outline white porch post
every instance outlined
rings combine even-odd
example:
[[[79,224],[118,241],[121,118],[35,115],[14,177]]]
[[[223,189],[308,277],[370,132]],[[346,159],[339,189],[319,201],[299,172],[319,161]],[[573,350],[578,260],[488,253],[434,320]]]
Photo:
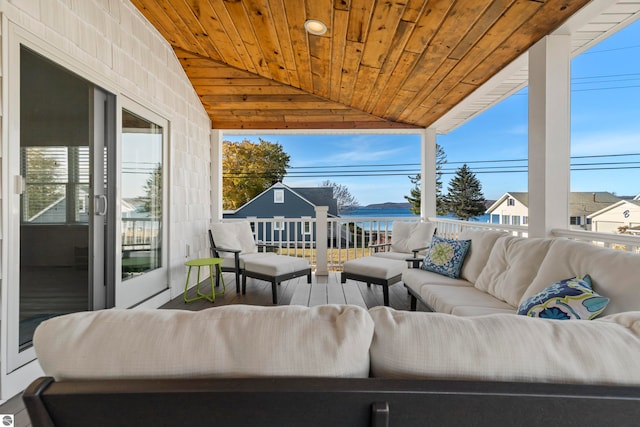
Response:
[[[327,253],[328,249],[327,244],[327,231],[328,223],[327,218],[328,210],[328,206],[315,206],[316,218],[316,276],[328,276],[328,260]]]
[[[223,140],[222,131],[213,129],[212,128],[210,136],[211,177],[210,178],[211,216],[210,218],[211,222],[218,222],[223,218],[222,191],[222,142]]]
[[[531,48],[529,54],[529,167],[528,178],[529,200],[529,237],[547,237],[554,228],[568,229],[569,216],[570,168],[570,66],[571,54],[570,35],[552,35],[544,38]]]
[[[427,218],[436,216],[436,130],[433,128],[428,128],[421,131],[421,214],[421,218],[426,220]]]

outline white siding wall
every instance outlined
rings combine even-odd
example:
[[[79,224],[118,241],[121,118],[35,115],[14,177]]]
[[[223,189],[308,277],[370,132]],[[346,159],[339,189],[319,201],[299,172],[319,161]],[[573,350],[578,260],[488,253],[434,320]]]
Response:
[[[618,233],[618,227],[626,225],[632,227],[640,225],[640,206],[630,203],[624,203],[619,206],[592,218],[592,231],[601,232],[609,232]]]
[[[509,225],[514,225],[513,222],[512,217],[520,217],[520,223],[516,225],[526,225],[523,221],[524,217],[528,216],[528,208],[518,201],[519,200],[511,199],[516,201],[513,206],[508,206],[508,201],[506,200],[501,204],[497,206],[494,210],[490,212],[493,215],[500,215],[500,224],[505,224],[504,216],[509,216]]]
[[[7,48],[7,35],[11,24],[23,31],[40,46],[65,62],[64,66],[118,96],[126,96],[170,120],[169,153],[169,202],[169,232],[170,280],[173,296],[178,295],[184,285],[184,265],[187,245],[190,245],[190,258],[208,255],[206,236],[210,213],[210,121],[170,46],[128,0],[0,0],[0,11],[3,15],[2,46]],[[19,392],[3,383],[2,399]],[[2,79],[7,78],[7,54],[2,54]],[[11,130],[3,129],[1,145],[6,145]],[[4,167],[1,177],[5,184],[11,184]],[[7,299],[3,299],[2,310],[6,312]],[[1,361],[3,368],[6,364],[3,350]],[[8,105],[6,98],[0,98],[4,107]],[[2,126],[7,126],[6,117],[2,117]],[[7,276],[0,271],[2,279]],[[2,287],[8,286],[3,280]]]

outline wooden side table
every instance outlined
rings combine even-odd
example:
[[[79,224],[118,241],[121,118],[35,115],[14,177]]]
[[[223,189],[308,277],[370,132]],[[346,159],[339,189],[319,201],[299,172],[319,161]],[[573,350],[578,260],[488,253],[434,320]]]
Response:
[[[226,288],[222,274],[221,265],[224,259],[220,258],[201,258],[192,260],[186,262],[185,265],[189,267],[186,280],[183,298],[185,303],[203,299],[204,299],[214,303],[216,295],[222,295],[226,290]],[[209,267],[211,290],[211,294],[205,294],[201,293],[199,288],[200,280],[200,267]],[[189,285],[191,271],[192,267],[197,267],[196,297],[192,298],[187,298],[187,292]],[[214,284],[214,266],[216,266],[216,283],[219,277],[222,282],[223,291],[216,294]]]

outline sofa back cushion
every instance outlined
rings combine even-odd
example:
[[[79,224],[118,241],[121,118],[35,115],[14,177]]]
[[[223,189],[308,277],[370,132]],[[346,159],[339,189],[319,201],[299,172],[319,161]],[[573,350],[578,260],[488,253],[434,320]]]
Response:
[[[637,360],[640,353],[640,312],[629,312],[590,321],[560,321],[507,314],[495,314],[473,317],[462,317],[441,313],[396,311],[387,307],[375,307],[369,311],[376,325],[371,350],[371,371],[373,377],[501,381],[548,382],[587,384],[617,384],[640,385],[640,364]]]
[[[266,307],[236,305],[208,309],[198,312],[182,310],[125,310],[117,309],[70,314],[45,321],[36,330],[34,337],[35,350],[45,374],[58,380],[77,379],[208,377],[281,377],[285,376],[326,377],[367,377],[369,373],[369,348],[373,333],[373,322],[365,309],[355,306],[328,305],[315,307],[287,306]]]
[[[464,229],[459,236],[459,240],[471,240],[471,244],[462,267],[460,277],[474,284],[486,264],[491,251],[497,239],[507,235],[505,232],[492,230],[484,230]]]
[[[245,221],[239,221],[237,222],[219,223],[211,225],[211,231],[216,246],[227,249],[234,249],[241,250],[241,253],[256,253],[258,250],[249,222]],[[219,255],[224,258],[234,258],[233,253],[224,252],[220,252]]]
[[[553,241],[547,255],[541,264],[537,275],[522,297],[521,302],[538,293],[555,282],[572,277],[589,275],[592,283],[592,289],[602,296],[611,299],[602,315],[636,310],[640,310],[640,255],[623,251],[598,247],[587,243],[563,239],[552,239]]]
[[[505,236],[497,239],[487,260],[487,264],[478,277],[475,283],[476,288],[486,292],[503,301],[515,307],[519,306],[522,296],[538,273],[538,269],[546,255],[551,243],[551,239],[529,238],[524,238],[512,236]]]
[[[407,253],[411,254],[412,250],[429,246],[433,235],[435,231],[435,224],[431,222],[406,222],[394,221],[392,232],[391,251],[396,252]]]

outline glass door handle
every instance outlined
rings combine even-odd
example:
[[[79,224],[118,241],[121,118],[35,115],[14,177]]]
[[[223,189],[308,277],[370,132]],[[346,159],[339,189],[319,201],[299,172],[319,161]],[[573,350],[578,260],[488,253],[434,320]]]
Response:
[[[95,202],[94,206],[95,210],[95,215],[100,216],[105,216],[107,212],[107,197],[104,195],[96,195],[95,198]]]

